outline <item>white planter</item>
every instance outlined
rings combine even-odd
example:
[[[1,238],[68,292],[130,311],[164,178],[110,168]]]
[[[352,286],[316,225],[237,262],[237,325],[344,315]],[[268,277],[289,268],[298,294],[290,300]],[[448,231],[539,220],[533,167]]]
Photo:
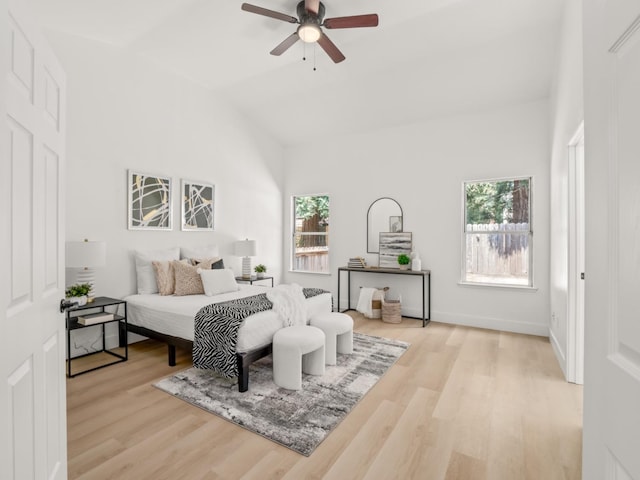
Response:
[[[256,272],[256,276],[259,280],[260,279],[264,278],[265,275],[264,272]]]
[[[77,302],[78,306],[83,306],[87,304],[87,296],[82,296],[78,297],[67,297],[66,299],[69,301],[73,302]]]

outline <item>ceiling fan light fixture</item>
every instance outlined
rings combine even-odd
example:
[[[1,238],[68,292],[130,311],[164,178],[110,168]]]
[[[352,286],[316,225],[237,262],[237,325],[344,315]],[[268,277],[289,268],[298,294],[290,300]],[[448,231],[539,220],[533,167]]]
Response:
[[[317,41],[321,37],[322,33],[320,28],[317,24],[307,23],[299,26],[297,32],[299,37],[303,42],[308,43],[313,43]]]

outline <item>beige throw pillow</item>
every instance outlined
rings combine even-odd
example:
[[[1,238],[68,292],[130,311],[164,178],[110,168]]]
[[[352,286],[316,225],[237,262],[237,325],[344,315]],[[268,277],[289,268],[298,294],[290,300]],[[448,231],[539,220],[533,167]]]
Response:
[[[175,291],[175,276],[173,264],[173,261],[153,261],[152,264],[155,274],[159,294],[164,296],[169,295],[173,295]],[[186,260],[179,261],[184,264],[188,264]]]
[[[172,262],[175,278],[175,295],[180,296],[189,295],[204,294],[204,290],[201,278],[197,270],[200,268],[207,269],[211,269],[211,260],[199,264],[198,266],[193,266],[177,261]]]
[[[164,296],[173,294],[175,289],[175,284],[174,269],[171,261],[153,261],[152,264],[155,274],[159,294]]]

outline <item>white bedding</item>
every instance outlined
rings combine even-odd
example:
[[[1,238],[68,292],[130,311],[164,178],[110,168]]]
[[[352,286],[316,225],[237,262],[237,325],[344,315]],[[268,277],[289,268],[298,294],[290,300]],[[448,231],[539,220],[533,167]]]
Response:
[[[194,318],[199,309],[207,305],[250,296],[266,292],[270,288],[254,285],[239,285],[239,291],[212,296],[199,295],[177,296],[162,296],[158,294],[131,295],[125,298],[127,302],[127,319],[129,323],[165,334],[193,341],[194,337]],[[245,352],[267,345],[272,342],[273,333],[284,326],[282,320],[273,309],[249,316],[240,328],[238,334],[237,352]],[[316,313],[331,311],[331,296],[328,292],[320,295],[306,299],[309,318]]]

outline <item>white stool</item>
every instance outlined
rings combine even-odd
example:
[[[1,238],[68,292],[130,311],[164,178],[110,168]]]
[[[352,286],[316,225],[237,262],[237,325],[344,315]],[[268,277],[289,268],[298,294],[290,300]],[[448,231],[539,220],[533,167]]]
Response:
[[[353,353],[353,319],[347,314],[335,312],[329,312],[312,317],[310,321],[310,325],[321,329],[325,334],[325,363],[328,365],[335,365],[337,361],[336,353],[349,354]]]
[[[325,335],[321,329],[310,326],[293,326],[279,329],[273,336],[273,373],[274,383],[280,387],[292,390],[298,390],[302,388],[301,381],[302,372],[314,375],[323,375],[325,370]]]

